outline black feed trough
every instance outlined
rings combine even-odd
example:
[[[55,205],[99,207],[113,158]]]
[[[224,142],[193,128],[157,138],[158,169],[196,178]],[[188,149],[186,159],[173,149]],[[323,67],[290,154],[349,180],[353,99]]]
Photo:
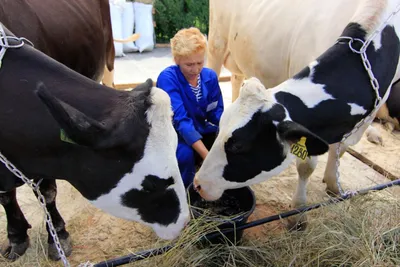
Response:
[[[240,242],[243,234],[243,230],[237,230],[236,228],[246,223],[249,217],[254,212],[256,201],[255,196],[250,187],[245,187],[236,189],[226,190],[223,194],[221,198],[215,201],[205,201],[194,189],[192,183],[187,189],[191,212],[195,218],[205,216],[205,220],[214,221],[220,221],[221,223],[218,227],[219,230],[235,229],[221,237],[221,235],[217,236],[213,233],[206,235],[206,240],[214,244],[219,243],[226,243],[226,238],[233,244]],[[214,237],[210,237],[212,234]]]

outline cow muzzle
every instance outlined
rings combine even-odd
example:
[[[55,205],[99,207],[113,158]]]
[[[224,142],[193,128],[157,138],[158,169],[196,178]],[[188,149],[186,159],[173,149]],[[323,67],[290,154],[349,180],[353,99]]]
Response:
[[[223,192],[223,191],[219,190],[219,188],[212,185],[208,183],[201,183],[197,177],[195,177],[193,184],[194,190],[204,199],[208,201],[213,201],[217,200],[222,196]]]

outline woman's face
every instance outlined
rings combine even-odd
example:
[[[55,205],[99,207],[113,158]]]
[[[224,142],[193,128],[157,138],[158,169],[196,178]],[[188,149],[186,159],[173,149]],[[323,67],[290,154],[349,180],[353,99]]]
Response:
[[[204,59],[205,53],[206,52],[202,51],[189,55],[190,56],[180,57],[181,58],[175,60],[181,71],[187,80],[190,81],[197,79],[197,76],[201,71],[204,65]]]

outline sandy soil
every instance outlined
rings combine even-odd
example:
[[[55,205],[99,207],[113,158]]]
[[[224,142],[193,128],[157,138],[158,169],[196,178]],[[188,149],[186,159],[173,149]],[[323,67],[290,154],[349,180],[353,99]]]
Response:
[[[94,263],[156,246],[157,238],[150,229],[134,222],[130,222],[110,216],[97,209],[90,204],[72,187],[66,182],[58,180],[59,192],[57,200],[60,212],[65,220],[73,241],[73,252],[69,259],[72,266],[88,261]],[[252,186],[257,198],[256,210],[249,220],[253,220],[278,213],[289,209],[290,200],[296,186],[297,176],[295,165],[293,164],[280,175],[260,184]],[[38,259],[37,266],[61,266],[60,262],[56,264],[45,260],[46,234],[42,212],[33,194],[29,188],[24,186],[18,189],[18,197],[22,210],[33,227],[30,231],[31,245],[26,255],[17,262],[10,266],[19,266],[27,261],[25,257],[34,257]],[[387,133],[381,126],[377,124],[378,130],[384,135],[384,146],[378,146],[370,143],[364,138],[353,148],[395,175],[400,176],[400,160],[399,156],[400,140],[400,133],[392,134]],[[346,153],[341,162],[341,179],[344,189],[355,190],[389,181],[387,179],[353,157]],[[310,181],[308,188],[308,199],[309,203],[319,202],[327,199],[322,181],[327,155],[323,155],[320,159],[318,166]],[[262,238],[264,231],[278,231],[284,229],[283,223],[277,222],[251,229],[245,231],[245,238]],[[0,243],[6,242],[6,221],[3,209],[0,209]],[[230,102],[230,87],[228,83],[221,84],[227,104]],[[399,196],[400,187],[387,190]]]

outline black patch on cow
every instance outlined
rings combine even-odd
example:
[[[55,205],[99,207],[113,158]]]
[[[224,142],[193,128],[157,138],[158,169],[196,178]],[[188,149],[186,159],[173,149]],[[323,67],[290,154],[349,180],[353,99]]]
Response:
[[[389,96],[387,102],[386,102],[390,117],[395,118],[397,118],[400,122],[400,82],[398,81],[393,85]]]
[[[359,39],[364,40],[367,34],[367,33],[362,27],[359,23],[351,22],[350,22],[343,31],[341,36],[346,36]]]
[[[224,168],[223,177],[228,181],[242,183],[254,177],[264,171],[269,171],[280,165],[285,158],[283,151],[283,147],[282,143],[278,141],[277,136],[276,127],[271,120],[277,116],[270,111],[264,112],[259,111],[255,113],[249,122],[241,128],[235,130],[227,141],[224,147],[228,163]]]
[[[141,216],[142,220],[148,223],[157,223],[165,226],[176,222],[180,213],[180,206],[179,199],[174,189],[168,189],[169,186],[174,184],[173,178],[163,179],[153,175],[147,175],[142,183],[143,190],[131,189],[123,195],[121,197],[122,204],[128,207],[137,209],[140,216]]]
[[[301,80],[301,79],[309,77],[311,71],[309,67],[308,66],[304,68],[300,71],[300,72],[295,75],[294,75],[293,79]]]
[[[372,110],[375,99],[375,94],[370,83],[370,79],[362,63],[361,56],[351,51],[347,42],[339,42],[331,47],[322,55],[316,60],[320,63],[314,68],[312,80],[313,83],[325,85],[324,90],[335,99],[322,101],[313,108],[309,108],[303,103],[299,97],[286,92],[278,92],[275,96],[278,102],[285,106],[289,113],[292,120],[301,124],[314,133],[321,137],[329,143],[334,143],[340,141],[344,134],[352,130],[355,124],[368,114],[350,116],[351,107],[347,104],[353,103],[363,107],[368,113]],[[382,96],[388,88],[394,76],[398,64],[399,46],[399,39],[393,26],[387,25],[381,33],[381,46],[376,52],[372,41],[367,50],[367,55],[372,67],[373,72],[380,85],[380,95]],[[350,23],[343,32],[342,36],[348,36],[364,40],[365,32],[360,25],[354,23]],[[296,78],[303,77],[307,71],[303,70]],[[353,48],[358,48],[354,44]]]
[[[264,118],[268,116],[271,116],[267,118],[269,118],[273,121],[281,122],[282,121],[286,118],[286,112],[283,106],[278,104],[276,104],[271,107],[271,108],[264,116]]]

